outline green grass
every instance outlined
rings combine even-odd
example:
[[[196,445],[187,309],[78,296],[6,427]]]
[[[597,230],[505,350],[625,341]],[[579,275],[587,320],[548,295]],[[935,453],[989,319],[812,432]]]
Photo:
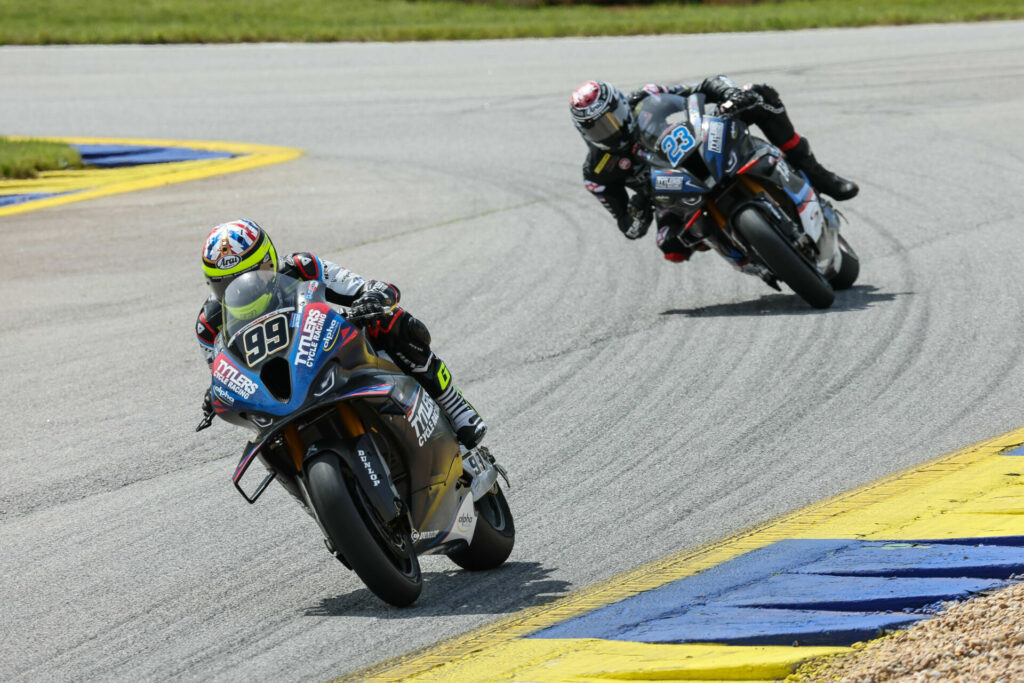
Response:
[[[11,178],[20,179],[37,177],[40,171],[65,169],[82,167],[82,160],[78,151],[66,144],[41,140],[11,140],[0,136],[0,178]]]
[[[772,0],[750,4],[707,4],[672,2],[635,6],[625,4],[610,6],[485,2],[459,2],[445,0],[132,0],[0,0],[0,44],[151,43],[288,41],[292,42],[425,40],[777,30],[822,27],[1014,19],[1024,18],[1024,2],[1013,0]]]

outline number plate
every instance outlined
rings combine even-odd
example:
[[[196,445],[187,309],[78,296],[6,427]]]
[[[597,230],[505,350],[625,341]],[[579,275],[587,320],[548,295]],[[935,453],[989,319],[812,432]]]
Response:
[[[288,316],[284,314],[279,314],[268,319],[262,323],[245,330],[241,335],[242,347],[247,365],[251,368],[269,356],[289,346]]]
[[[679,124],[665,135],[662,139],[660,144],[660,148],[665,154],[667,159],[673,166],[677,166],[687,153],[696,146],[696,141],[692,134],[687,126],[683,124]]]

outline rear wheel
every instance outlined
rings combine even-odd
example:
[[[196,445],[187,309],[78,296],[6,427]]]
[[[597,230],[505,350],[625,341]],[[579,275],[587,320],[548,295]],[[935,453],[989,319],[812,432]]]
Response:
[[[766,220],[756,208],[749,207],[742,210],[734,219],[736,227],[764,263],[798,295],[815,308],[828,308],[834,300],[834,291],[825,278],[804,259]]]
[[[467,548],[449,553],[449,557],[459,566],[468,570],[484,570],[498,567],[508,558],[513,548],[515,539],[515,529],[512,514],[501,488],[496,486],[475,503],[478,519],[471,544]]]
[[[831,285],[834,290],[841,290],[850,288],[856,281],[859,275],[859,260],[855,252],[842,235],[839,235],[838,238],[842,255],[842,260],[840,271],[831,279]]]
[[[409,605],[416,600],[422,590],[422,576],[417,558],[413,550],[409,532],[394,522],[387,524],[380,520],[369,501],[365,499],[352,474],[348,472],[338,455],[327,452],[310,459],[305,465],[311,501],[321,522],[334,546],[345,558],[352,568],[369,589],[384,601],[400,607]]]

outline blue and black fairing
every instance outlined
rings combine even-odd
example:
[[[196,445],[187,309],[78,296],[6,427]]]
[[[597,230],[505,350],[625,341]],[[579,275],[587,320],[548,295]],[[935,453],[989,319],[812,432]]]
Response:
[[[277,418],[294,415],[305,407],[315,406],[335,390],[341,389],[351,375],[378,369],[376,358],[357,329],[324,301],[323,284],[316,281],[303,282],[278,274],[274,284],[273,309],[248,321],[239,320],[231,315],[230,301],[225,303],[226,318],[225,331],[230,335],[213,362],[211,392],[216,413],[226,420],[262,431],[270,426]]]

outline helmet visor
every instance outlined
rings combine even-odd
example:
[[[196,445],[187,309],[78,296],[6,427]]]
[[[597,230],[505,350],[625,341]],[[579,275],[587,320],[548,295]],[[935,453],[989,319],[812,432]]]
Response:
[[[585,135],[592,142],[597,145],[605,147],[609,147],[621,139],[623,133],[624,123],[614,112],[608,112],[597,119],[588,127],[585,128]]]

